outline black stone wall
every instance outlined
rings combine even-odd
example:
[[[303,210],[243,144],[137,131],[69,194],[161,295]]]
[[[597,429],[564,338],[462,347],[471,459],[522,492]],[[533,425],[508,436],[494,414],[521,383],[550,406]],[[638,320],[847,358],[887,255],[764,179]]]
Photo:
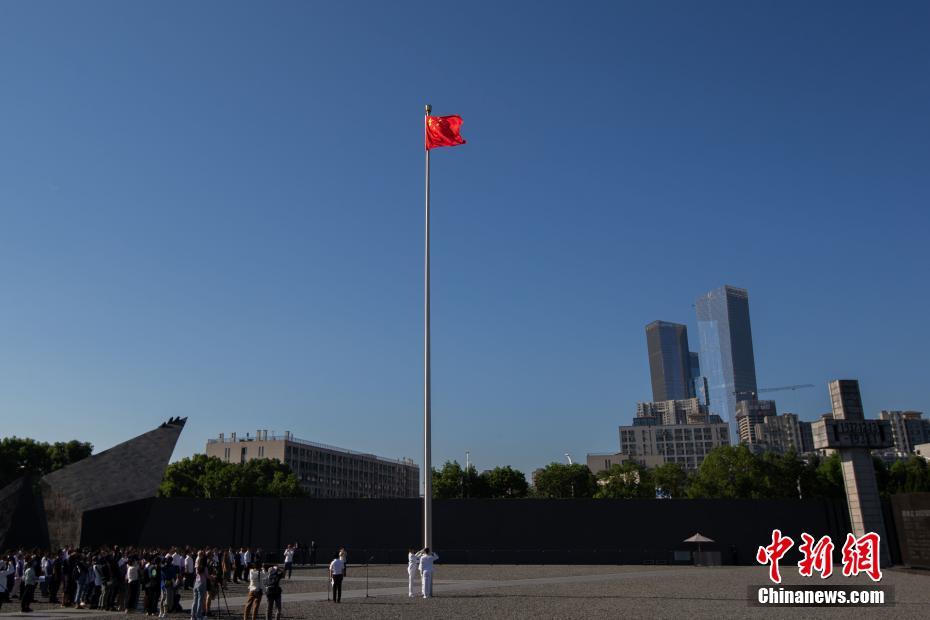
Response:
[[[434,546],[444,561],[452,563],[551,563],[610,564],[675,563],[675,551],[692,551],[695,546],[681,541],[697,532],[717,541],[703,546],[703,550],[720,552],[723,563],[753,564],[757,547],[770,543],[772,530],[778,528],[799,542],[802,531],[818,537],[828,534],[842,542],[850,526],[844,501],[811,500],[447,500],[434,502]],[[339,546],[346,546],[352,563],[362,563],[371,556],[374,562],[406,562],[406,548],[420,546],[421,501],[410,499],[382,500],[325,500],[305,498],[282,499],[257,498],[209,500],[185,499],[148,499],[86,512],[83,519],[82,544],[191,545],[248,546],[277,554],[289,542],[317,541],[319,562],[328,561]],[[795,547],[785,561],[797,561]]]

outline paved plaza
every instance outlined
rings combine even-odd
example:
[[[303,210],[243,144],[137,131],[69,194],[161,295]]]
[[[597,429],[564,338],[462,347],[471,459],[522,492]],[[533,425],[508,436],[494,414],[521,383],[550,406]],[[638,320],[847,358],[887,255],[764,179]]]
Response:
[[[930,574],[887,569],[881,584],[894,587],[895,605],[884,608],[762,608],[748,605],[748,587],[768,584],[765,567],[597,566],[490,566],[437,566],[433,599],[408,598],[405,566],[371,566],[368,571],[367,598],[365,567],[350,566],[341,605],[328,601],[328,580],[323,568],[297,570],[292,580],[284,583],[284,617],[289,618],[615,618],[627,617],[691,618],[930,618]],[[3,607],[2,617],[20,616],[94,620],[123,614],[55,608],[36,602],[33,614],[19,614],[16,601]],[[784,584],[869,585],[868,577],[802,580],[790,567],[784,571]],[[232,616],[241,618],[245,597],[244,584],[230,585],[225,602],[221,599],[222,616],[228,604]],[[191,598],[187,591],[181,602],[186,608]],[[260,617],[264,619],[265,605],[263,600]],[[172,614],[180,620],[188,614]]]

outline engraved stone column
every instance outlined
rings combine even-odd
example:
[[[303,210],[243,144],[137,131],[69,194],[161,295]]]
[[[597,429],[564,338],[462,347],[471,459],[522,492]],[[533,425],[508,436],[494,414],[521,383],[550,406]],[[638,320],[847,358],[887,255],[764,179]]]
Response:
[[[890,424],[883,420],[865,420],[858,381],[854,380],[836,380],[829,383],[833,415],[833,419],[823,419],[813,423],[815,447],[819,449],[829,448],[838,450],[840,457],[852,532],[858,538],[868,532],[875,532],[881,537],[880,558],[882,565],[890,565],[889,540],[886,535],[879,492],[871,453],[871,449],[884,448],[892,446]]]

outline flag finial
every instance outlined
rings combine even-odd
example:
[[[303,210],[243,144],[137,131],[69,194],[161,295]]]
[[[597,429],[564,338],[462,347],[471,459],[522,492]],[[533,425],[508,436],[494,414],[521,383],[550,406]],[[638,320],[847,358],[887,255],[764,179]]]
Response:
[[[430,104],[426,104],[425,107],[425,111],[426,115],[429,115],[431,112],[431,106]]]

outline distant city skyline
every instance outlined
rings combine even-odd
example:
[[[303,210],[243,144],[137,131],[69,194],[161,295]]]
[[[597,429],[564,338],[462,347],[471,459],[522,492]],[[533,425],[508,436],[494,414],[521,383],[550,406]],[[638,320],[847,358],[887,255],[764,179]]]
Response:
[[[637,403],[652,398],[643,326],[658,318],[687,326],[693,351],[699,350],[695,299],[726,282],[750,291],[755,374],[761,387],[811,383],[816,389],[777,392],[778,409],[811,421],[830,409],[828,380],[857,378],[869,418],[881,411],[930,411],[926,374],[930,263],[924,236],[930,225],[930,91],[929,4],[604,2],[577,7],[550,2],[454,7],[456,37],[435,37],[436,13],[414,3],[168,2],[3,3],[0,35],[5,94],[0,103],[0,433],[53,441],[80,438],[104,450],[176,415],[188,418],[173,459],[199,452],[217,429],[264,428],[362,452],[421,461],[423,380],[423,106],[463,117],[467,148],[437,150],[432,157],[433,463],[469,456],[479,469],[508,464],[527,472],[550,462],[616,448],[616,427],[631,423]]]

